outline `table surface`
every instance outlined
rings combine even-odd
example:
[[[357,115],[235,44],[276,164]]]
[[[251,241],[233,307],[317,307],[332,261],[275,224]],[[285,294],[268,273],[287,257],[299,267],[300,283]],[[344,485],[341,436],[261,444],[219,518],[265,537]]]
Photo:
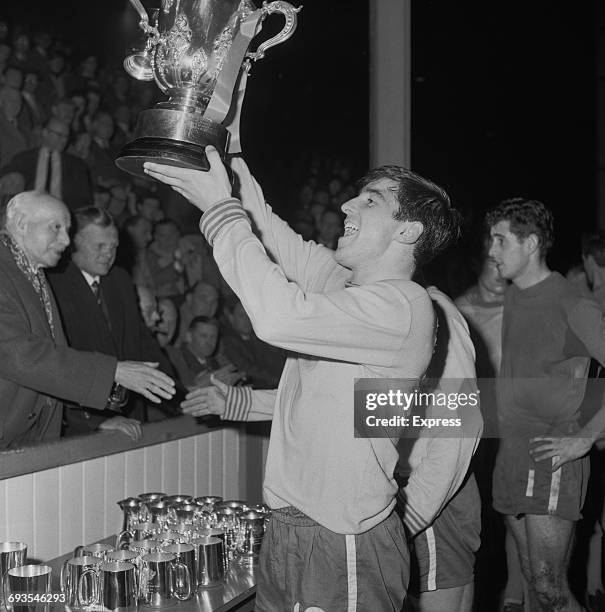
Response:
[[[175,604],[169,608],[175,612],[224,612],[234,609],[244,609],[239,607],[245,602],[253,599],[256,591],[256,578],[257,566],[248,567],[235,561],[230,564],[229,570],[226,574],[224,584],[210,588],[200,588],[191,599],[184,601],[175,600]],[[60,573],[61,567],[65,560],[72,557],[71,553],[46,562],[52,569],[52,589],[54,593],[60,592]],[[104,539],[100,542],[113,545],[115,541],[115,536]],[[67,606],[59,606],[55,605],[52,610],[68,610]],[[159,609],[140,605],[139,610],[157,610]]]

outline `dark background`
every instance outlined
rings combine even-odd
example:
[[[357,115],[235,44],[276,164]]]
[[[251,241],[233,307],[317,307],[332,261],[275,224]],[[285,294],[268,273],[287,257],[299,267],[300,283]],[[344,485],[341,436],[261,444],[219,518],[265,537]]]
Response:
[[[454,3],[447,0],[414,0],[412,4],[412,168],[448,188],[455,203],[474,219],[470,238],[477,238],[482,211],[504,197],[523,195],[543,200],[554,209],[557,221],[557,245],[551,261],[560,268],[578,254],[580,232],[596,224],[596,0],[572,4],[552,1]],[[364,172],[368,162],[368,0],[308,0],[299,16],[299,29],[289,41],[269,51],[266,58],[254,66],[245,101],[242,126],[244,148],[269,197],[285,212],[293,203],[311,153],[350,158],[356,173]],[[45,2],[28,0],[4,3],[0,13],[12,21],[50,29],[75,43],[77,53],[93,52],[120,63],[126,52],[139,38],[136,13],[125,0]],[[281,27],[281,19],[275,16],[268,20],[261,36],[265,38]],[[159,0],[148,0],[146,6],[159,5]]]

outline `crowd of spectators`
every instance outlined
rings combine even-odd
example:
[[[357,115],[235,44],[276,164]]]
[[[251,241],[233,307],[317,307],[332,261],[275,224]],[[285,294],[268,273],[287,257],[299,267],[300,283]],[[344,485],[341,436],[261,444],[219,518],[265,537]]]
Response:
[[[105,296],[104,310],[92,329],[93,317],[83,315],[71,344],[83,349],[116,352],[120,358],[125,346],[131,346],[128,357],[161,362],[161,368],[177,379],[182,392],[176,398],[182,398],[187,388],[209,383],[210,373],[230,384],[276,387],[285,359],[285,352],[262,343],[256,336],[243,309],[219,273],[206,240],[200,235],[194,210],[181,197],[150,179],[134,177],[120,170],[114,162],[124,144],[131,140],[138,112],[153,105],[160,93],[154,83],[143,83],[130,78],[120,65],[107,65],[96,55],[77,56],[70,42],[52,37],[48,31],[32,31],[0,21],[0,196],[3,208],[13,196],[24,191],[45,191],[65,202],[72,214],[72,246],[52,276],[54,285],[65,288],[73,303],[62,304],[61,295],[56,296],[62,314],[74,319],[75,294],[86,309],[88,286],[83,290],[73,277],[74,266],[80,269],[91,285],[95,278]],[[127,271],[130,285],[119,275],[122,293],[136,287],[140,317],[161,349],[160,357],[130,318],[120,318],[117,307],[111,306],[115,270]],[[178,402],[163,410],[137,407],[130,400],[122,410],[138,420],[162,418],[178,409]],[[94,429],[104,417],[90,410],[83,413],[84,427],[73,427],[74,418],[65,419],[64,435]],[[82,240],[105,251],[103,265],[98,270],[93,255],[81,266]],[[83,212],[91,229],[75,230],[76,220]],[[91,244],[87,234],[104,236]],[[126,435],[133,429],[118,427]]]

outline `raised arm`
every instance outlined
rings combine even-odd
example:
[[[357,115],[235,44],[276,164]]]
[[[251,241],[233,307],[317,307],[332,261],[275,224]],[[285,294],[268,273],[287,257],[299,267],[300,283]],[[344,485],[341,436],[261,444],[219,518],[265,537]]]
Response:
[[[312,242],[303,240],[301,236],[292,230],[283,220],[273,213],[271,208],[266,202],[261,188],[250,172],[246,164],[242,158],[237,157],[232,160],[231,166],[238,178],[240,199],[244,208],[252,220],[253,226],[270,256],[282,269],[287,279],[296,283],[305,291],[324,291],[334,286],[339,287],[350,276],[349,272],[337,264],[330,249]]]

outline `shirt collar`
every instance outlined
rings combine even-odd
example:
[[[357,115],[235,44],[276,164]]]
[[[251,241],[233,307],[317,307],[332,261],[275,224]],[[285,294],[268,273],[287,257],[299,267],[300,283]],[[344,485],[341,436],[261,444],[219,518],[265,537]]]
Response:
[[[100,283],[100,276],[98,275],[94,275],[94,276],[85,271],[80,269],[80,271],[84,277],[89,286],[92,287],[93,282]]]

